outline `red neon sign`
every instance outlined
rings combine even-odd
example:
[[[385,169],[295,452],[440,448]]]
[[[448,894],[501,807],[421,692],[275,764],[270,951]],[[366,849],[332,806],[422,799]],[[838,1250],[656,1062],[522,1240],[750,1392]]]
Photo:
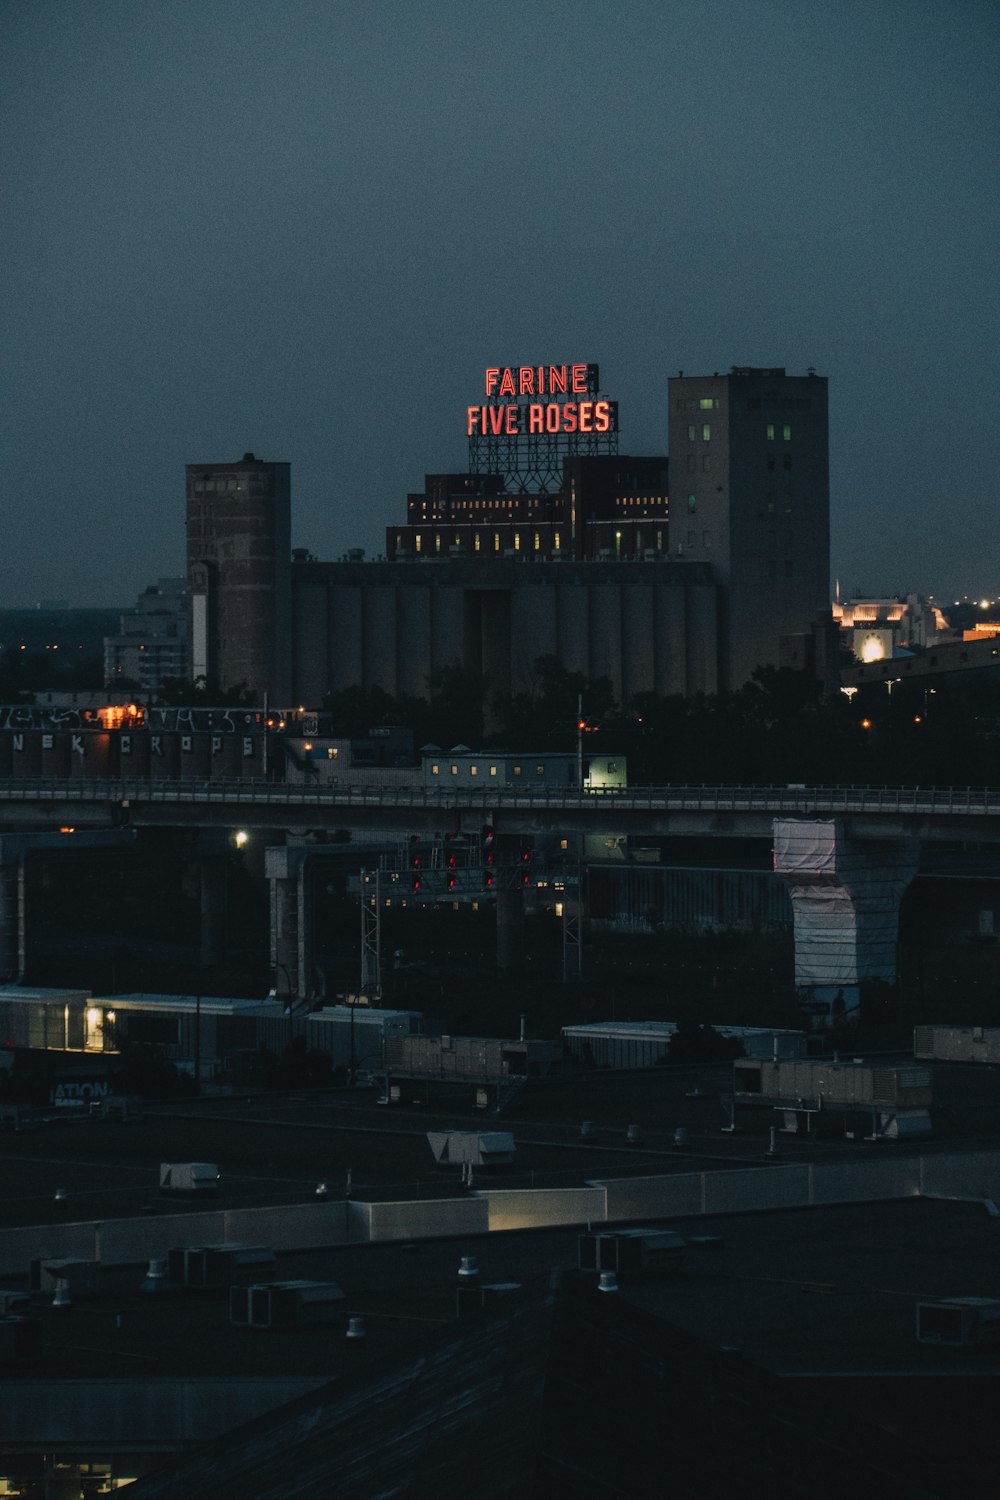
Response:
[[[617,431],[617,403],[599,397],[599,367],[595,364],[573,364],[486,368],[485,374],[485,403],[467,406],[467,436],[507,436],[554,434],[604,434]],[[544,397],[566,398],[566,396],[586,398],[582,400],[540,400]],[[535,397],[527,403],[518,403],[518,397]]]

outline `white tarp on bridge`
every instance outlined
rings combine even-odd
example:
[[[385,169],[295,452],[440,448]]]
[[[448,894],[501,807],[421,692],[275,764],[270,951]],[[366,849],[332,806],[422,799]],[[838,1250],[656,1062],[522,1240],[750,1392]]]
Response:
[[[899,911],[902,895],[917,871],[916,841],[849,841],[839,821],[776,819],[774,825],[774,872],[786,882],[793,905],[796,985],[808,987],[844,987],[872,978],[895,983]]]

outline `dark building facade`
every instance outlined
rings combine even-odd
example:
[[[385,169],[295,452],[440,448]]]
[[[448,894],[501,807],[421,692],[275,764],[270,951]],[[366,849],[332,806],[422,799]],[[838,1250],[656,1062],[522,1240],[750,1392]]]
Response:
[[[829,613],[829,487],[827,379],[814,375],[788,376],[783,368],[735,368],[727,375],[675,378],[668,381],[671,500],[670,557],[708,564],[719,587],[720,688],[739,688],[759,665],[780,662],[782,638],[807,631],[820,613]]]
[[[291,682],[290,464],[263,462],[248,452],[239,463],[188,464],[186,471],[187,564],[191,609],[191,677],[214,679],[223,690],[245,683],[258,697],[269,696],[272,702],[290,702]]]
[[[600,560],[652,560],[667,553],[667,458],[577,454],[563,457],[561,486],[553,491],[511,490],[502,474],[427,474],[424,492],[407,496],[407,525],[386,528],[386,556],[393,562],[465,557],[483,561]]]

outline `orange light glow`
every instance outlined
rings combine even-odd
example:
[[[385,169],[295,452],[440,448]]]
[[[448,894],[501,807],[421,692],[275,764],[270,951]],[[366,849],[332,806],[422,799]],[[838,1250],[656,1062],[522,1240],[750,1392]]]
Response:
[[[869,718],[865,718],[860,721],[861,723],[861,727],[866,730],[872,728],[872,722]]]

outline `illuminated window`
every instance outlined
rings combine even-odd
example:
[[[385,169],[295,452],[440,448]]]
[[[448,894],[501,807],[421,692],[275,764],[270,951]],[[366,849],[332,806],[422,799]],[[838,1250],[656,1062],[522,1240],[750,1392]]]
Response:
[[[417,533],[414,539],[415,551],[419,554],[422,550],[422,537],[420,533]]]
[[[791,426],[786,423],[783,427],[783,438],[786,442],[791,440]]]
[[[513,773],[515,777],[519,777],[521,774],[521,766],[516,764],[513,768]]]
[[[772,423],[768,423],[766,429],[767,441],[772,442],[775,440],[775,425]]]
[[[537,764],[536,767],[536,775],[543,776],[545,772],[545,768],[543,764]]]
[[[499,552],[501,547],[500,536],[499,532],[494,532],[494,551]]]
[[[458,772],[458,768],[457,764],[451,764],[450,771],[452,776],[457,776]]]
[[[688,429],[688,440],[693,442],[696,438],[696,426],[693,424],[689,424]]]
[[[708,424],[704,424],[702,428],[702,439],[707,442],[711,440],[711,426]]]
[[[687,505],[689,513],[693,513],[696,511],[697,503],[697,498],[695,494],[689,494],[687,498]]]
[[[497,773],[497,766],[492,764],[489,768],[489,775],[492,777],[496,777]]]
[[[520,550],[520,536],[519,532],[514,532],[514,550]]]
[[[536,531],[534,534],[534,550],[539,551],[541,547],[540,533]]]
[[[701,398],[698,403],[701,410],[710,410],[719,407],[719,402],[717,398]]]
[[[478,553],[481,549],[481,538],[477,533],[474,538],[474,550]]]
[[[556,531],[554,535],[554,550],[561,550],[561,535],[559,531]]]
[[[470,767],[470,776],[474,777],[478,775],[478,768],[475,764]]]
[[[431,767],[431,773],[434,777],[439,775],[439,764],[433,763]]]
[[[440,552],[441,550],[441,536],[440,532],[435,534],[435,551]]]

